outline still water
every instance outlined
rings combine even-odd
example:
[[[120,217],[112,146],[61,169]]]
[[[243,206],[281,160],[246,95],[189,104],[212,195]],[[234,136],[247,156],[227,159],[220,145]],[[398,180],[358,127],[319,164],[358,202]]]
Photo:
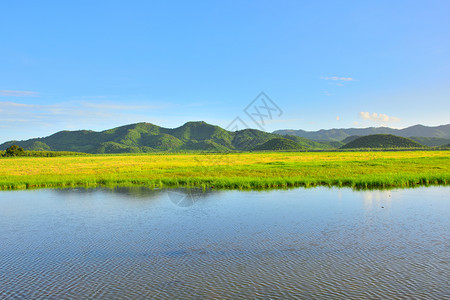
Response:
[[[215,191],[153,190],[142,188],[42,190],[0,192],[0,299],[34,299],[127,298],[186,299],[249,298],[336,299],[387,298],[443,299],[449,297],[449,239],[450,187],[430,187],[412,189],[381,191],[358,191],[322,188],[264,191]]]

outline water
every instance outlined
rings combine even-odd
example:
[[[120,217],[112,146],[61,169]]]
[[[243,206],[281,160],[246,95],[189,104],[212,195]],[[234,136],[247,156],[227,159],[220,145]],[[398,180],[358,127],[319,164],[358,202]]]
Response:
[[[176,190],[164,191],[141,188],[45,190],[0,192],[0,299],[155,298],[159,299],[276,298],[311,299],[359,299],[363,298],[432,299],[449,298],[449,187],[432,187],[389,191],[360,191],[321,188],[263,192],[217,191],[206,192]]]

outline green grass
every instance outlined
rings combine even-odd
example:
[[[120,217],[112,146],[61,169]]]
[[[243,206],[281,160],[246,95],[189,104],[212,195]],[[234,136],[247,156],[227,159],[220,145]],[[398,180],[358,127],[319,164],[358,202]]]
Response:
[[[137,185],[152,187],[165,187],[184,186],[189,187],[247,189],[325,186],[346,186],[356,188],[377,188],[406,187],[422,185],[448,185],[450,181],[450,151],[396,151],[380,152],[291,152],[211,154],[156,154],[134,155],[94,155],[59,157],[17,157],[0,159],[0,189],[19,189],[49,187]]]

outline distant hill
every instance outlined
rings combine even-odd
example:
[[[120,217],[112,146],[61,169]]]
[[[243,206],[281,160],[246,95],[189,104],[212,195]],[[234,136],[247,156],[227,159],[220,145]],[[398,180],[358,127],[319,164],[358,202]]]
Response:
[[[287,138],[274,134],[252,129],[248,129],[232,132],[226,130],[220,127],[202,122],[189,122],[179,127],[171,129],[148,123],[140,123],[123,126],[99,132],[87,130],[71,131],[62,131],[43,138],[38,138],[22,141],[10,141],[0,145],[0,150],[5,149],[14,144],[18,145],[26,150],[43,151],[69,151],[91,153],[140,153],[166,151],[205,151],[216,152],[239,151],[249,151],[275,138],[282,138],[287,140],[284,144],[293,146],[297,149],[329,149],[333,146],[294,136]],[[266,150],[282,150],[284,146],[280,143],[269,143],[264,146]]]
[[[338,148],[343,145],[340,144],[342,143],[338,143],[338,145],[332,145],[335,143],[329,142],[322,142],[314,141],[304,138],[296,136],[290,135],[285,135],[284,138],[288,139],[293,141],[299,145],[304,149],[331,149]]]
[[[304,148],[297,143],[289,139],[279,137],[281,138],[274,138],[260,145],[255,147],[253,150],[257,151],[262,150],[269,150],[273,151],[278,150],[302,150],[306,149]]]
[[[341,147],[341,149],[347,149],[370,148],[423,148],[426,147],[410,139],[393,135],[387,134],[379,134],[375,135],[371,135],[359,137]]]
[[[276,134],[289,135],[293,135],[317,141],[341,141],[350,136],[362,136],[378,134],[390,134],[403,137],[422,137],[437,138],[450,139],[450,124],[444,125],[434,127],[430,127],[421,125],[417,125],[402,129],[396,129],[385,127],[354,128],[342,129],[335,129],[314,131],[294,130],[279,130],[272,132]]]
[[[442,145],[450,144],[450,139],[439,138],[433,137],[411,137],[409,138],[421,144],[431,147],[444,146]]]
[[[346,138],[343,141],[342,139],[342,143],[346,144],[355,140],[361,137],[362,136],[355,135],[351,135],[353,136],[350,136]]]
[[[322,144],[329,145],[327,146],[331,148],[329,149],[335,149],[339,148],[345,144],[346,143],[344,143],[340,141],[326,141],[325,141],[320,140],[316,142],[320,142]]]
[[[354,147],[365,148],[417,147],[418,142],[426,146],[440,147],[450,143],[450,125],[434,127],[427,127],[419,125],[401,130],[386,128],[344,129],[323,130],[305,135],[318,138],[313,139],[293,134],[306,131],[276,131],[282,134],[270,133],[254,129],[247,129],[231,132],[220,127],[200,121],[198,122],[188,122],[178,128],[165,128],[149,123],[139,123],[122,126],[99,132],[89,130],[67,131],[61,131],[47,137],[37,138],[21,141],[10,141],[0,145],[0,150],[4,150],[14,144],[31,151],[64,151],[90,153],[130,153],[199,151],[218,152],[265,150],[270,151],[295,150],[323,150]],[[426,137],[418,135],[409,139],[399,140],[395,138],[388,138],[384,134],[384,140],[379,137],[375,139],[373,134],[368,135],[364,133],[379,131],[392,131],[392,130],[406,134],[418,133],[439,135],[439,137]],[[368,139],[361,139],[367,136],[373,136]],[[283,134],[287,132],[291,134]]]

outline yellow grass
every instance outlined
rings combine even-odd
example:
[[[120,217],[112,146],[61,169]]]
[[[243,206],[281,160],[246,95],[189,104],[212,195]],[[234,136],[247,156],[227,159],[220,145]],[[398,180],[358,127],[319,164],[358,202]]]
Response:
[[[119,155],[97,155],[70,157],[25,157],[0,159],[0,189],[9,189],[82,185],[114,184],[135,184],[151,186],[213,186],[229,188],[254,188],[300,186],[331,185],[361,187],[383,187],[431,184],[448,184],[450,177],[450,151],[399,151],[397,152],[353,152],[249,153],[217,154],[179,154]]]

